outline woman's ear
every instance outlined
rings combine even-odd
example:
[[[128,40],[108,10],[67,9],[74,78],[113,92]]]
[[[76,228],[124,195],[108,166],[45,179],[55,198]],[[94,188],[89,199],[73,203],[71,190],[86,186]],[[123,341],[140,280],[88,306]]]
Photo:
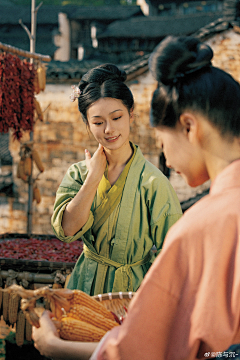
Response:
[[[134,120],[134,116],[133,107],[130,111],[130,125]]]
[[[191,142],[193,142],[196,138],[198,130],[198,122],[196,117],[193,113],[189,112],[185,112],[181,114],[179,120],[182,127],[183,131],[185,135],[189,140]]]

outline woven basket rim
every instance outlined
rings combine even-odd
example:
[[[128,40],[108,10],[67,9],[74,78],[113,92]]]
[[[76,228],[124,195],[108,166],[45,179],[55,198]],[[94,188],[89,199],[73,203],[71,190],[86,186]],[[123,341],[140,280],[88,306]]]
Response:
[[[111,300],[116,299],[132,299],[135,293],[136,292],[115,292],[113,293],[108,293],[100,294],[92,296],[95,299],[99,301]]]

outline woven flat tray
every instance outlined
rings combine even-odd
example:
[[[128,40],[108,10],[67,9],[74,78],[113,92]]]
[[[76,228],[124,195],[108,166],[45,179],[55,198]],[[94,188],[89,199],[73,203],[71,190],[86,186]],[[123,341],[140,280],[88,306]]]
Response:
[[[1,257],[0,253],[0,266],[2,270],[6,270],[11,269],[18,271],[48,272],[52,272],[58,270],[74,269],[73,268],[75,264],[74,262],[58,262],[48,261],[40,260],[42,261],[34,260],[27,260],[21,259],[5,258]],[[0,234],[0,240],[13,240],[20,237],[28,239],[30,237],[26,234],[12,233],[6,233],[4,234]],[[40,240],[50,239],[56,239],[56,236],[50,235],[38,235],[34,234],[31,236]]]
[[[115,293],[111,293],[101,294],[93,296],[96,300],[101,302],[108,310],[114,312],[120,319],[121,315],[123,318],[126,314],[125,308],[128,309],[130,302],[133,297],[135,293],[133,292],[117,292]]]

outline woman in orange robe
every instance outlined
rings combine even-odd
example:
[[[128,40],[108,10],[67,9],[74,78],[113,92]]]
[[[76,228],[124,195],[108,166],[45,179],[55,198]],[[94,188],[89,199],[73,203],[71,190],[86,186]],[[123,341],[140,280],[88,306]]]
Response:
[[[195,204],[170,229],[165,239],[163,248],[131,301],[128,314],[122,325],[113,329],[105,335],[91,357],[91,360],[191,360],[214,358],[231,358],[240,359],[240,325],[240,86],[231,76],[211,64],[213,53],[210,47],[193,38],[166,37],[158,46],[150,59],[150,68],[159,85],[153,96],[151,107],[151,123],[156,129],[156,134],[162,146],[167,164],[181,174],[190,186],[197,186],[211,178],[210,193]],[[39,349],[51,350],[51,345],[46,346],[40,330],[34,333],[35,342]],[[77,343],[75,355],[69,348],[68,359],[81,358],[85,344]],[[62,342],[52,336],[53,343],[64,346]],[[41,323],[50,324],[46,314]]]

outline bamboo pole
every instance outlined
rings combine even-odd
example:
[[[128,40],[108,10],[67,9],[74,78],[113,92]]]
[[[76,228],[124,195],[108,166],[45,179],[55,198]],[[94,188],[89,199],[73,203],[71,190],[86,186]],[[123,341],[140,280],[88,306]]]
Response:
[[[45,62],[49,62],[51,61],[51,57],[47,55],[43,55],[33,52],[35,53],[28,52],[30,51],[25,51],[23,50],[10,45],[5,44],[1,42],[0,43],[0,49],[7,52],[26,58],[32,58],[38,60],[44,61]]]
[[[20,281],[25,280],[29,282],[37,283],[54,284],[55,274],[43,274],[39,273],[23,272],[18,272],[16,276],[16,280]],[[2,270],[1,272],[0,270],[0,276],[3,278],[1,279],[5,279],[9,277],[9,272],[6,270]]]
[[[31,168],[32,166],[30,177],[29,175],[28,188],[28,206],[27,227],[27,233],[29,237],[31,236],[32,232],[32,225],[33,205],[33,178],[32,174],[33,166],[33,161],[31,161]],[[30,40],[30,52],[33,53],[35,52],[36,38],[37,17],[37,14],[38,10],[42,4],[41,2],[37,8],[36,8],[35,4],[35,0],[32,0],[31,5],[31,34],[29,34]],[[30,141],[33,141],[33,131],[31,131],[30,134]],[[34,60],[32,57],[30,60],[32,64]],[[28,30],[27,33],[29,33]]]

